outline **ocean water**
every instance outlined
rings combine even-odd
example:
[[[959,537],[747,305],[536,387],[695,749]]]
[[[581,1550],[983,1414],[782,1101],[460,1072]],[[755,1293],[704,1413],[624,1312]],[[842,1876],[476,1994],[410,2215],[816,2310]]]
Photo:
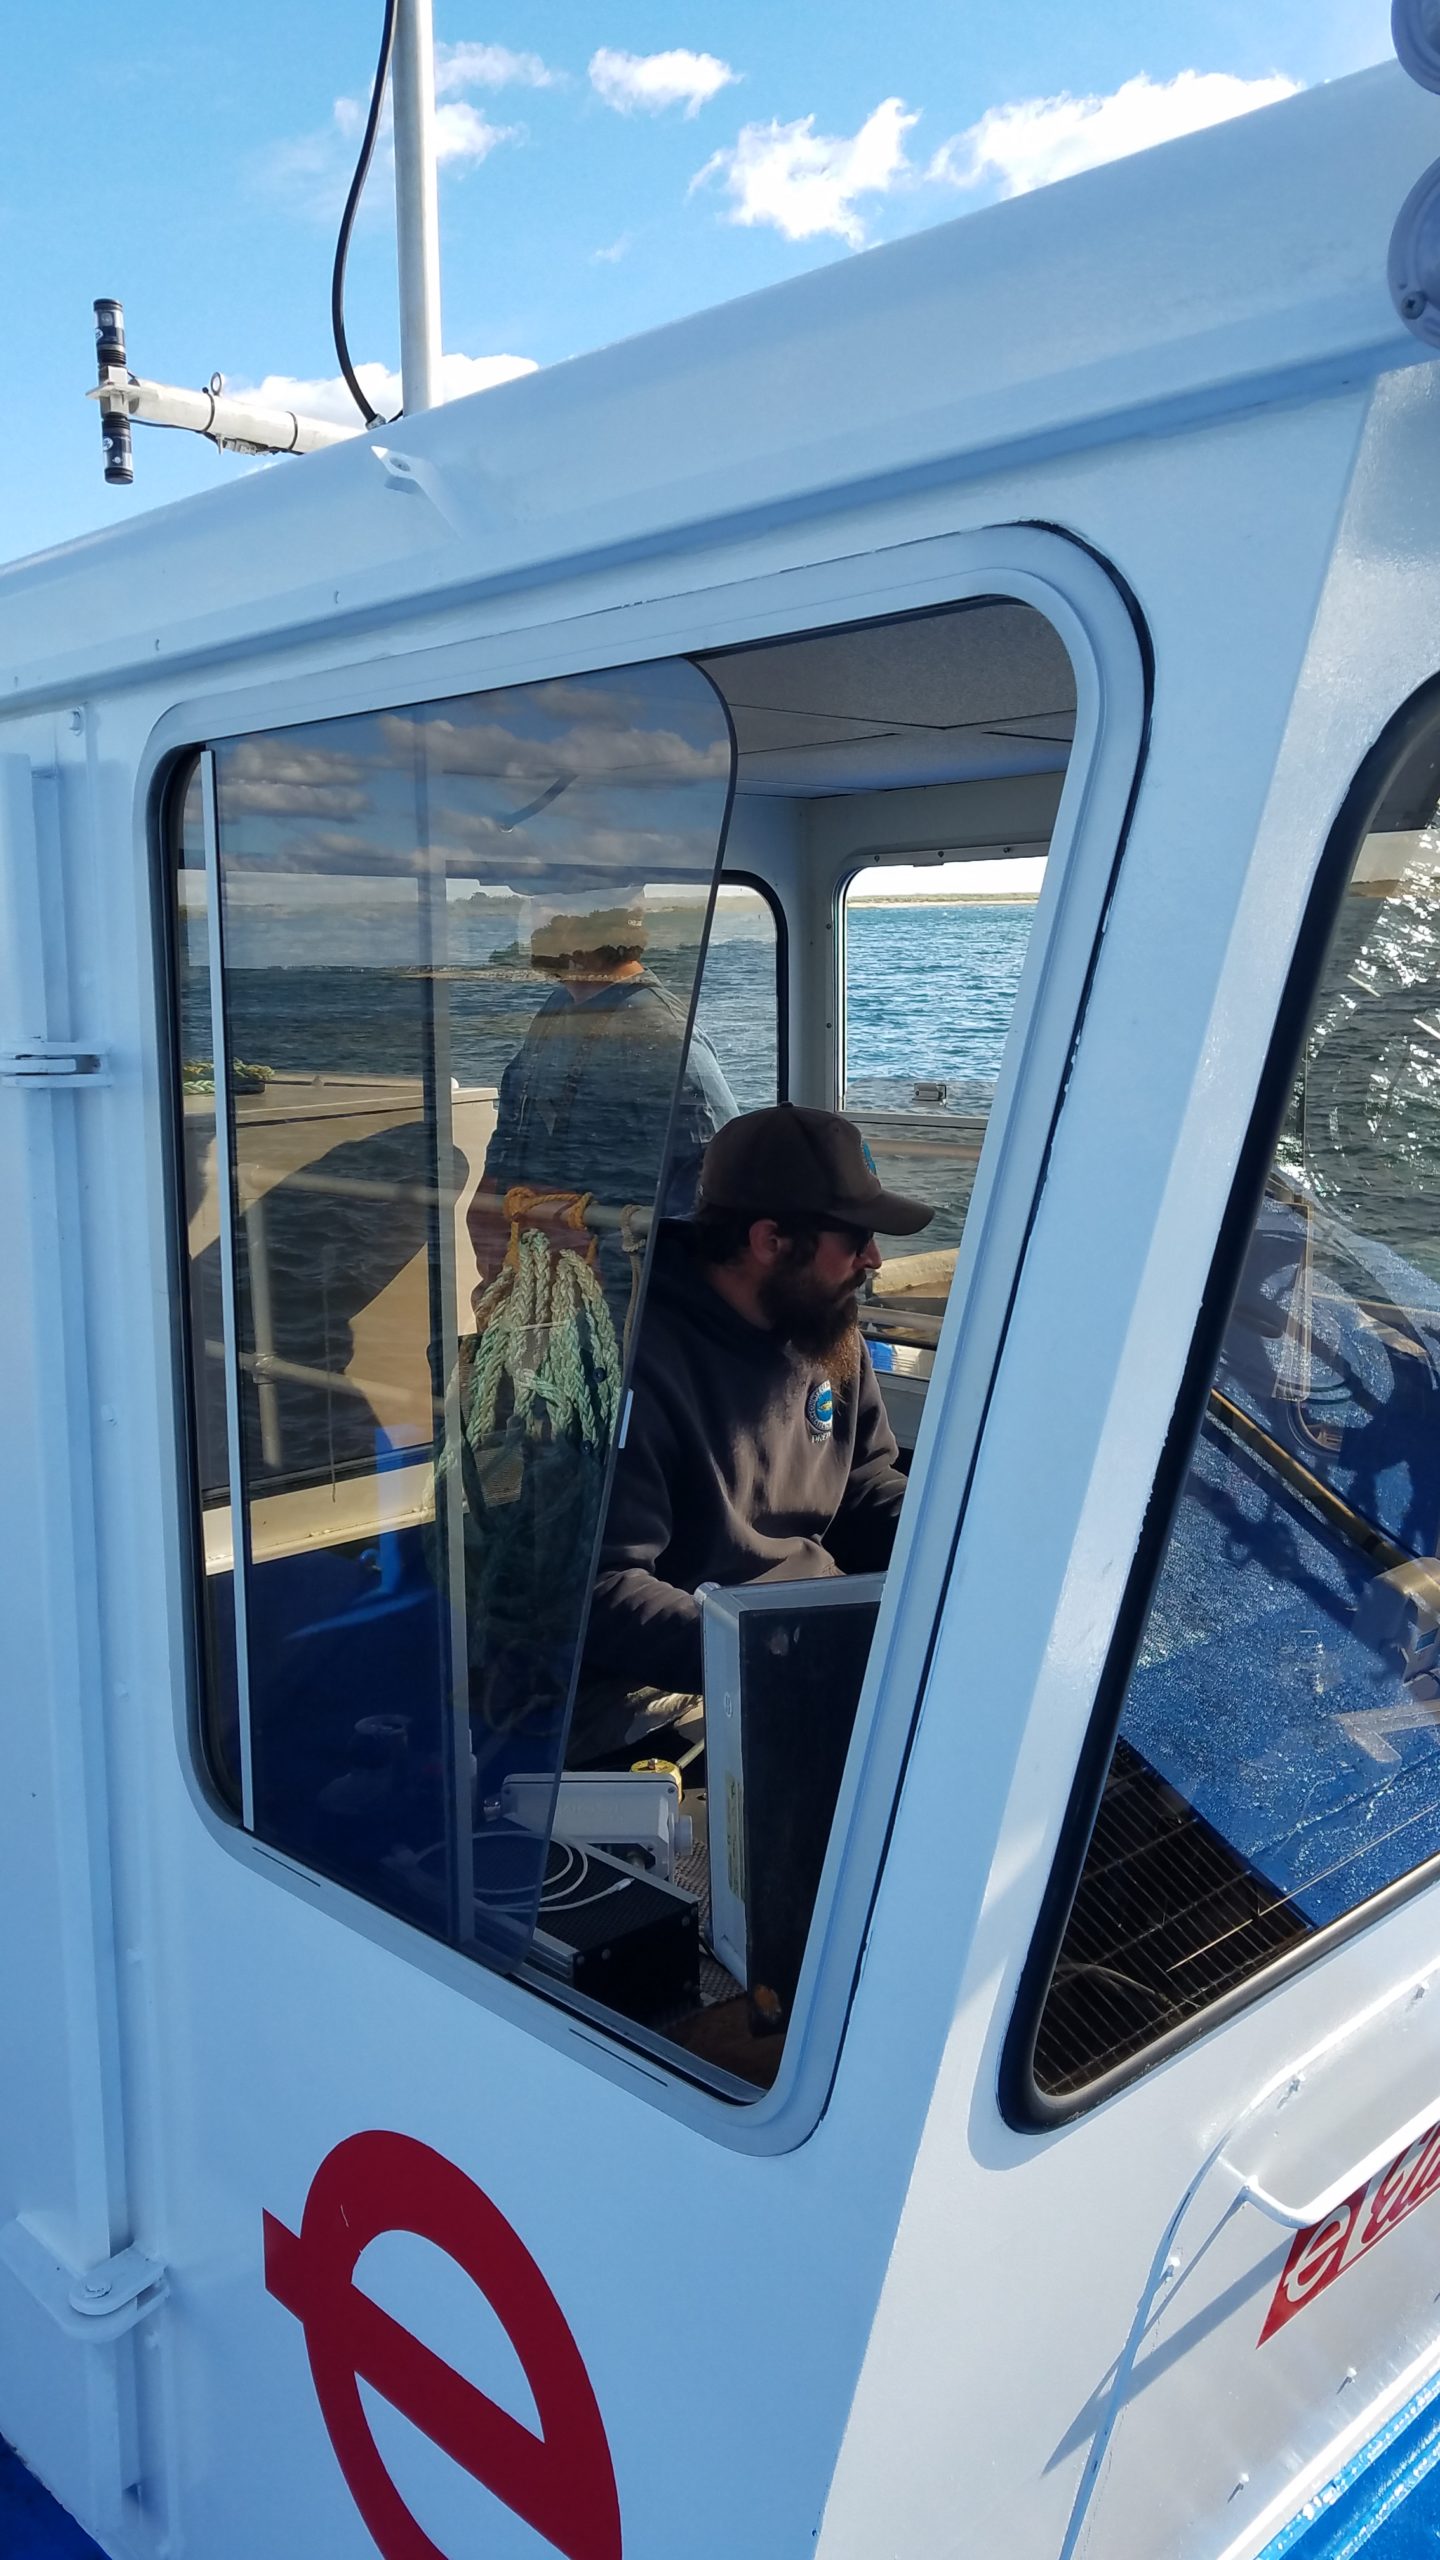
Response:
[[[1030,904],[852,905],[847,920],[844,1101],[866,1127],[886,1179],[941,1205],[932,1241],[953,1242],[959,1232],[1010,1026],[1035,910]],[[1440,1281],[1434,1170],[1440,1159],[1440,1072],[1434,1032],[1440,1021],[1440,909],[1434,899],[1347,898],[1280,1150],[1280,1168],[1344,1223],[1385,1239],[1420,1271]],[[298,965],[278,965],[274,933],[242,950],[227,976],[231,1055],[278,1071],[423,1076],[427,1066],[432,988],[420,970],[362,963],[363,937],[330,966],[314,966],[317,936]],[[777,1076],[775,943],[766,918],[718,929],[708,952],[696,1014],[742,1110],[774,1100]],[[434,989],[449,1048],[444,1070],[462,1083],[497,1083],[549,985],[490,960],[495,935],[514,933],[504,921],[486,927],[461,967]],[[211,1049],[206,970],[195,965],[183,973],[184,1054],[205,1061]],[[691,1001],[696,951],[676,938],[649,961],[683,1007]],[[918,1084],[944,1085],[944,1102],[918,1099]]]
[[[425,1070],[430,1006],[430,984],[418,971],[395,968],[281,966],[233,967],[226,973],[231,1056],[281,1072],[416,1076]],[[757,937],[735,937],[711,947],[698,1014],[698,1027],[712,1040],[742,1109],[776,1099],[776,970],[773,946]],[[551,991],[547,983],[527,976],[478,972],[441,980],[451,1076],[463,1084],[496,1084],[524,1037],[527,1024]],[[183,1035],[186,1058],[208,1061],[212,1046],[207,973],[186,971],[182,986]],[[690,954],[658,953],[650,965],[683,1005],[688,1004],[695,972]]]
[[[852,907],[847,926],[847,1086],[856,1100],[911,1102],[916,1080],[945,1080],[966,1109],[984,1108],[993,1093],[1034,909],[1003,906]],[[278,965],[232,967],[228,975],[231,1054],[281,1071],[420,1075],[426,1042],[428,987],[422,975],[393,967]],[[742,1109],[773,1100],[776,1092],[776,959],[770,934],[720,932],[708,951],[697,1014]],[[496,1083],[547,988],[527,979],[473,974],[444,979],[451,1073],[463,1083]],[[208,988],[202,968],[188,973],[184,991],[185,1049],[191,1059],[209,1057]],[[650,964],[683,1003],[693,982],[693,953],[673,950],[655,953]]]
[[[923,907],[853,904],[847,917],[846,1092],[852,1104],[901,1106],[913,1100],[917,1081],[944,1081],[950,1109],[984,1113],[992,1100],[1034,915],[1032,904],[945,905]]]

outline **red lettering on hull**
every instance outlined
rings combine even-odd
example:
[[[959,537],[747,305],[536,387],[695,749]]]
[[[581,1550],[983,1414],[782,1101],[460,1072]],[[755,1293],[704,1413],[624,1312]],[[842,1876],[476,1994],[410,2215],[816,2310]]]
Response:
[[[1440,2188],[1440,2125],[1422,2135],[1322,2221],[1296,2234],[1257,2342],[1262,2344]]]

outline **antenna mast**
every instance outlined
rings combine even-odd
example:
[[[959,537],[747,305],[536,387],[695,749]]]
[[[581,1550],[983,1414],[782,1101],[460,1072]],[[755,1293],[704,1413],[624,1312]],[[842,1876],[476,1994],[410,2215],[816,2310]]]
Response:
[[[442,403],[440,375],[442,343],[432,0],[397,0],[392,79],[402,391],[403,414],[414,414]]]
[[[433,0],[394,0],[394,38],[391,68],[403,415],[415,414],[442,403],[440,263],[435,117]],[[118,486],[132,483],[131,421],[184,428],[207,436],[220,447],[251,453],[303,453],[351,439],[365,428],[258,408],[249,398],[228,394],[218,374],[203,392],[137,378],[128,371],[122,304],[107,298],[95,303],[98,383],[88,396],[100,405],[106,481]]]

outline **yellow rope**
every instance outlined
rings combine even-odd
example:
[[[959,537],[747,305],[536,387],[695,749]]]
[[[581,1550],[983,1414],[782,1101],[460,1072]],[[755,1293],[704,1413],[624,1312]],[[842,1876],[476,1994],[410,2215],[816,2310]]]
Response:
[[[511,1228],[506,1258],[517,1258],[523,1222],[543,1209],[551,1214],[552,1222],[567,1225],[579,1231],[585,1231],[587,1213],[594,1197],[592,1192],[578,1193],[546,1190],[526,1185],[514,1185],[503,1194],[502,1211]],[[596,1240],[592,1234],[588,1239],[586,1259],[594,1263],[596,1252]]]

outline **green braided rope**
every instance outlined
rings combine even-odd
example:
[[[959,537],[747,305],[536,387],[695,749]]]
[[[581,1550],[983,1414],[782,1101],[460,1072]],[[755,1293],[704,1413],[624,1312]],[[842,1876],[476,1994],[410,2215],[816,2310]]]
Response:
[[[621,1361],[613,1322],[600,1280],[587,1258],[568,1248],[553,1251],[540,1229],[523,1229],[519,1236],[515,1263],[507,1263],[476,1306],[476,1330],[461,1350],[461,1414],[466,1437],[476,1447],[502,1428],[502,1391],[510,1389],[508,1421],[537,1430],[547,1422],[554,1437],[574,1438],[593,1451],[607,1448],[619,1408]]]
[[[461,1339],[454,1383],[460,1433],[446,1436],[440,1471],[463,1488],[466,1597],[474,1704],[494,1730],[507,1730],[557,1712],[554,1659],[577,1629],[606,1459],[619,1414],[622,1362],[616,1328],[598,1273],[587,1255],[549,1243],[543,1230],[516,1223],[512,1254],[475,1303],[475,1331]]]

